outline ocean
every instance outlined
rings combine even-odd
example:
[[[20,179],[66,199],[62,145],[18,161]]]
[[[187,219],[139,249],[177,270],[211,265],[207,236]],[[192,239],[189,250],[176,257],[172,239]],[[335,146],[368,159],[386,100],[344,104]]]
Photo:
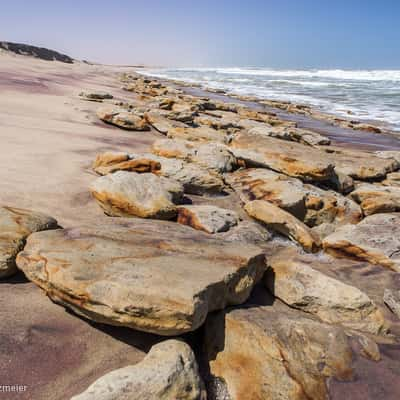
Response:
[[[386,124],[390,128],[400,132],[400,70],[285,70],[261,68],[164,68],[145,70],[145,74],[160,78],[176,79],[190,83],[200,84],[204,88],[224,89],[229,93],[256,96],[260,98],[287,101],[310,105],[325,112],[349,117],[349,110],[353,118],[362,120],[377,121]]]

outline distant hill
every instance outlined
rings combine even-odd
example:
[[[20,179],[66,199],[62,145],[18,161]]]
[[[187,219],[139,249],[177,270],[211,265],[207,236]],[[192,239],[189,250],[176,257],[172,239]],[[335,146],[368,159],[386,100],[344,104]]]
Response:
[[[29,45],[17,43],[8,42],[0,41],[0,48],[17,54],[30,56],[38,58],[43,60],[54,61],[58,61],[66,63],[73,63],[74,60],[70,57],[66,55],[60,53],[56,51],[45,48]]]

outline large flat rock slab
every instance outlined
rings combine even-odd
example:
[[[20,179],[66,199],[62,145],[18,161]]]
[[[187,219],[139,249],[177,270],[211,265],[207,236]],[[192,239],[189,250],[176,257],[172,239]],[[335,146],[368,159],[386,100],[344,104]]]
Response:
[[[88,319],[113,325],[122,325],[139,330],[165,335],[173,335],[195,330],[202,324],[210,311],[221,309],[230,304],[240,304],[247,299],[254,284],[260,280],[265,270],[265,258],[260,249],[252,245],[244,245],[211,238],[206,234],[175,223],[143,220],[117,220],[106,223],[31,235],[23,252],[18,255],[18,266],[28,278],[46,291],[49,297]]]
[[[234,154],[238,159],[242,159],[248,167],[265,167],[305,181],[324,181],[332,179],[334,175],[334,164],[328,159],[324,153],[317,149],[297,143],[282,140],[265,136],[246,133],[240,133],[231,141],[231,147]]]
[[[0,208],[0,278],[4,278],[12,275],[18,271],[15,262],[16,255],[23,247],[25,243],[25,239],[33,232],[51,229],[57,227],[57,221],[47,215],[29,210],[4,206]]]
[[[345,256],[367,261],[371,263],[390,268],[400,273],[400,213],[389,213],[387,214],[378,214],[372,215],[366,218],[357,225],[346,225],[340,228],[335,232],[324,239],[323,244],[324,249],[335,256]]]

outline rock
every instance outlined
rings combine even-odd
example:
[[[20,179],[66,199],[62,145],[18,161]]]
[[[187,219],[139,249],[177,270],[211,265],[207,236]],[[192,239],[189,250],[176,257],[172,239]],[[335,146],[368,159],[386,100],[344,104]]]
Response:
[[[183,140],[159,139],[152,144],[152,152],[157,155],[162,157],[183,159],[187,161],[196,163],[209,170],[219,173],[231,172],[239,166],[235,156],[231,152],[229,147],[219,143],[201,144]]]
[[[353,374],[352,367],[352,351],[345,333],[342,328],[318,322],[289,309],[277,310],[275,302],[273,306],[257,306],[220,312],[209,316],[205,330],[205,345],[211,377],[224,383],[230,400],[253,400],[257,399],[286,400],[323,400],[329,398],[328,378],[341,381],[351,379]]]
[[[188,124],[192,124],[193,123],[196,116],[198,115],[196,111],[184,110],[186,111],[173,111],[169,112],[167,116],[169,119],[181,122]]]
[[[103,376],[96,381],[84,392],[78,396],[74,396],[71,400],[141,400],[148,399],[171,400],[205,400],[204,386],[199,373],[195,357],[189,346],[183,342],[176,340],[167,340],[153,346],[150,351],[142,361],[135,365],[131,365],[111,372]]]
[[[368,217],[356,225],[345,225],[324,239],[323,244],[324,249],[331,254],[338,257],[345,256],[367,261],[373,264],[379,265],[390,268],[400,273],[400,213],[393,213],[391,214],[376,214]]]
[[[148,172],[157,173],[161,168],[161,163],[145,158],[139,158],[131,159],[129,154],[121,152],[107,152],[105,153],[98,154],[93,164],[93,170],[100,175],[106,175],[118,171],[129,171],[133,172],[142,173]]]
[[[285,129],[291,135],[292,140],[303,144],[311,146],[322,145],[330,145],[331,141],[328,138],[317,133],[309,130],[291,127]]]
[[[359,203],[363,211],[366,216],[378,213],[387,213],[400,211],[400,187],[378,185],[363,183],[356,188],[350,195],[357,203]]]
[[[270,170],[258,168],[251,169],[239,170],[233,173],[225,176],[225,180],[238,194],[240,198],[244,203],[254,200],[266,200],[276,205],[286,211],[292,214],[307,225],[311,227],[325,223],[331,223],[337,226],[346,223],[356,223],[360,221],[362,214],[360,207],[353,201],[333,191],[327,191],[309,184],[304,184],[299,180]]]
[[[187,127],[177,127],[168,130],[167,137],[174,139],[179,139],[191,141],[210,142],[217,142],[224,143],[226,140],[226,136],[221,132],[211,128],[207,127],[199,127],[195,128]]]
[[[102,108],[97,111],[97,115],[101,120],[105,122],[119,127],[123,129],[137,131],[146,131],[151,130],[145,119],[128,111],[108,108]]]
[[[345,284],[322,273],[311,267],[319,262],[317,257],[304,256],[297,251],[297,249],[288,247],[268,258],[268,264],[270,268],[266,271],[265,282],[267,287],[275,297],[277,297],[291,307],[300,309],[316,316],[325,322],[334,324],[339,323],[349,328],[363,331],[374,334],[378,334],[386,331],[383,315],[367,295],[355,287]]]
[[[319,238],[306,226],[300,221],[292,215],[269,202],[261,200],[255,200],[246,204],[244,208],[249,215],[258,220],[266,224],[268,227],[297,242],[308,252],[317,252],[320,246]]]
[[[391,186],[400,187],[400,172],[394,172],[387,175],[385,180],[384,180],[380,183],[386,186]]]
[[[389,289],[385,289],[383,299],[385,303],[394,314],[400,319],[400,291],[395,292],[395,291]]]
[[[345,195],[349,193],[353,190],[354,190],[354,183],[353,179],[349,176],[339,171],[335,171],[335,174],[333,178],[330,183],[332,187],[335,191],[339,192]]]
[[[300,143],[311,146],[318,145],[329,145],[331,140],[315,132],[303,129],[292,127],[274,127],[266,124],[263,126],[259,126],[251,128],[247,133],[252,134],[263,135],[280,139],[285,140],[292,141]]]
[[[306,212],[305,205],[305,195],[302,182],[300,180],[263,168],[251,168],[249,169],[242,169],[230,174],[225,175],[225,180],[230,187],[238,194],[243,204],[255,200],[266,200],[303,220]]]
[[[236,158],[232,153],[228,147],[222,144],[218,143],[209,143],[205,144],[202,144],[195,147],[193,155],[190,156],[191,161],[196,163],[208,169],[222,174],[223,173],[232,172],[238,168],[238,162]]]
[[[178,217],[177,222],[181,224],[190,226],[195,229],[203,231],[212,234],[219,232],[223,232],[227,231],[238,223],[238,217],[235,212],[210,205],[189,205],[187,206],[180,206],[178,209]]]
[[[266,227],[254,221],[248,220],[250,221],[244,220],[246,221],[240,221],[237,225],[233,227],[228,231],[224,233],[218,234],[218,236],[229,242],[249,243],[254,244],[264,244],[272,239],[272,235],[266,228]]]
[[[156,173],[165,177],[173,179],[182,184],[185,193],[199,195],[207,194],[211,195],[215,195],[223,193],[225,189],[225,185],[221,177],[214,173],[199,165],[188,162],[178,159],[162,157],[152,154],[147,153],[140,155],[130,155],[131,158],[136,159],[140,159],[145,158],[161,164],[161,170]]]
[[[360,130],[375,133],[382,133],[382,130],[376,126],[364,123],[363,123],[352,124],[352,128],[356,130]]]
[[[17,272],[17,268],[15,263],[15,259],[19,251],[23,249],[26,239],[31,233],[45,230],[57,228],[57,221],[47,215],[29,210],[11,207],[3,206],[0,209],[0,278],[5,278],[10,276]]]
[[[112,325],[123,325],[137,330],[164,335],[176,335],[195,330],[202,325],[208,313],[230,305],[243,303],[249,296],[253,286],[260,280],[266,268],[265,257],[259,247],[249,244],[240,246],[220,239],[214,239],[207,234],[172,222],[140,219],[115,219],[110,221],[75,228],[38,233],[31,235],[23,252],[18,255],[17,264],[29,279],[45,290],[52,300],[91,320]]]
[[[393,159],[397,161],[400,165],[400,151],[378,151],[374,154],[380,158],[387,159]]]
[[[177,210],[175,205],[182,200],[183,192],[183,188],[179,183],[174,180],[163,177],[159,177],[151,173],[147,173],[139,174],[134,172],[118,171],[118,172],[101,177],[95,180],[90,187],[91,193],[105,213],[111,216],[135,216],[146,218],[170,219],[176,216]]]
[[[335,165],[335,171],[359,180],[372,180],[383,179],[387,174],[396,170],[399,168],[399,163],[392,158],[384,159],[380,158],[373,154],[360,151],[348,150],[332,146],[320,149],[325,151],[325,154],[319,155]]]
[[[113,95],[110,94],[105,92],[82,92],[78,95],[81,97],[86,100],[91,101],[101,102],[106,99],[113,99]]]
[[[334,174],[334,165],[328,160],[326,156],[317,149],[297,143],[290,142],[260,135],[253,135],[245,133],[239,133],[233,140],[231,144],[233,153],[239,160],[242,159],[247,167],[261,167],[268,168],[305,181],[324,181],[332,179]]]
[[[359,206],[352,200],[332,190],[323,190],[315,186],[308,184],[304,184],[303,189],[305,193],[305,200],[306,214],[304,218],[304,222],[307,226],[314,227],[326,223],[330,223],[336,226],[339,226],[345,224],[357,224],[362,218],[362,212]]]
[[[150,125],[156,130],[161,133],[165,135],[171,130],[175,128],[175,125],[168,119],[160,114],[159,112],[155,111],[150,111],[145,113],[144,114],[144,118],[147,122]]]
[[[177,139],[173,140],[169,139],[160,139],[153,142],[151,149],[152,153],[159,156],[169,158],[188,159],[194,154],[194,150],[195,146],[193,142]]]

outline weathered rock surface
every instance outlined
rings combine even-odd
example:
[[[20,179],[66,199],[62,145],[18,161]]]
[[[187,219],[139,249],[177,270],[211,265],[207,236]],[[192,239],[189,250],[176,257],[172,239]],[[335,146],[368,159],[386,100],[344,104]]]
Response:
[[[400,151],[393,151],[387,150],[389,151],[379,151],[375,152],[375,155],[381,158],[387,159],[390,158],[396,160],[400,165]]]
[[[188,159],[194,154],[195,144],[192,142],[186,140],[178,139],[173,140],[171,139],[160,139],[153,142],[151,150],[154,154],[163,157],[169,158]]]
[[[113,99],[113,95],[110,94],[106,92],[100,92],[96,91],[94,92],[82,92],[78,95],[82,98],[89,101],[101,102],[104,100],[109,99]]]
[[[156,130],[161,133],[165,135],[167,135],[170,130],[174,129],[176,124],[175,124],[168,119],[157,111],[150,111],[143,114],[145,119],[148,123],[150,125]]]
[[[115,173],[100,177],[93,182],[90,187],[91,193],[105,213],[111,216],[135,216],[146,218],[171,219],[176,215],[176,204],[180,202],[183,196],[183,188],[181,184],[174,180],[148,173],[139,174],[134,172],[119,171]]]
[[[314,252],[318,251],[320,244],[319,238],[305,225],[291,214],[281,209],[268,201],[259,200],[255,200],[246,204],[244,208],[249,215],[258,220],[266,224],[270,228],[293,240],[301,245],[307,252]]]
[[[400,213],[389,213],[387,214],[376,214],[368,217],[356,225],[348,225],[338,228],[338,230],[324,239],[323,244],[324,249],[333,255],[338,256],[345,256],[367,261],[371,263],[390,268],[396,271],[400,272]]]
[[[264,136],[245,133],[240,133],[232,140],[231,145],[234,154],[238,159],[242,159],[248,167],[265,167],[305,181],[321,181],[333,179],[334,173],[334,166],[321,151],[301,144]]]
[[[34,234],[30,236],[23,252],[19,253],[17,263],[29,279],[45,290],[51,299],[94,321],[115,325],[121,325],[143,331],[166,335],[174,335],[195,330],[203,323],[208,313],[225,307],[231,304],[240,304],[248,298],[253,287],[261,278],[266,268],[265,257],[257,246],[244,245],[211,238],[208,234],[171,222],[136,219],[123,220],[117,219],[108,223]]]
[[[188,127],[178,127],[169,129],[167,135],[169,138],[187,140],[197,142],[218,142],[223,143],[227,140],[225,135],[221,132],[211,128],[207,127],[200,127],[196,128]]]
[[[362,180],[383,179],[389,173],[395,171],[399,168],[399,163],[392,158],[383,159],[373,154],[365,152],[333,147],[333,145],[319,150],[325,150],[325,154],[320,154],[320,156],[335,165],[335,169],[336,171],[349,176],[355,179]]]
[[[130,158],[135,159],[148,159],[161,164],[161,170],[156,172],[165,177],[173,179],[182,184],[185,193],[198,195],[207,194],[214,195],[222,193],[225,189],[225,185],[221,177],[217,174],[197,164],[178,159],[162,157],[150,153],[146,153],[141,155],[137,155],[129,154]]]
[[[270,170],[259,168],[252,168],[250,169],[239,170],[225,176],[225,180],[238,194],[241,200],[246,203],[253,200],[265,200],[270,202],[287,211],[311,227],[325,223],[334,224],[335,226],[346,223],[356,223],[360,221],[362,214],[360,207],[353,201],[331,190],[323,190],[315,186],[308,184],[304,184],[299,180]]]
[[[19,251],[23,249],[26,239],[31,233],[49,229],[53,229],[57,227],[57,221],[47,215],[29,210],[11,207],[2,206],[0,209],[0,278],[4,278],[13,275],[17,270],[15,259]]]
[[[383,315],[367,295],[355,287],[341,282],[326,275],[314,269],[310,265],[310,257],[305,257],[293,248],[285,248],[267,259],[270,268],[266,271],[265,280],[266,286],[274,296],[280,299],[291,307],[297,308],[315,315],[325,322],[332,323],[339,323],[347,327],[378,335],[385,330]],[[316,256],[312,263],[318,264],[318,260]]]
[[[331,140],[315,132],[303,129],[292,127],[274,127],[266,124],[263,126],[257,126],[249,130],[248,133],[251,134],[263,135],[280,139],[285,140],[292,141],[300,143],[311,146],[318,145],[329,145]]]
[[[387,175],[385,180],[384,180],[380,183],[386,186],[393,186],[400,187],[400,172],[394,172]]]
[[[97,111],[97,115],[101,120],[105,122],[119,127],[123,129],[137,131],[146,131],[151,130],[146,120],[143,118],[130,112],[123,110],[108,108],[102,108]]]
[[[203,383],[199,375],[197,363],[194,354],[188,345],[178,340],[167,340],[152,347],[144,360],[135,365],[128,366],[111,372],[98,379],[82,394],[75,396],[70,400],[142,400],[146,399],[171,400],[205,400]]]
[[[133,172],[142,173],[148,172],[157,173],[161,168],[161,164],[153,160],[146,158],[138,158],[132,159],[129,154],[121,152],[108,152],[104,153],[98,154],[93,164],[93,170],[100,175],[106,175],[118,171],[129,171]]]
[[[206,348],[212,377],[225,383],[230,400],[241,400],[269,399],[274,400],[304,400],[308,399],[323,400],[328,398],[328,386],[325,379],[332,377],[340,381],[352,378],[352,351],[344,331],[338,327],[321,323],[289,310],[275,310],[275,307],[265,306],[220,312],[209,317],[206,326]]]
[[[400,319],[400,291],[395,292],[395,291],[389,289],[385,289],[383,299],[385,303],[394,314]]]
[[[396,187],[370,184],[365,183],[358,186],[350,195],[355,201],[359,203],[365,215],[370,215],[378,213],[396,212],[400,210],[400,187]]]
[[[181,224],[190,226],[195,229],[203,231],[211,234],[219,232],[226,232],[232,227],[238,224],[238,215],[233,211],[210,205],[187,205],[187,206],[178,206],[178,217],[177,222]]]
[[[231,152],[229,147],[219,143],[207,144],[200,144],[184,140],[159,139],[154,142],[152,146],[152,152],[161,157],[182,159],[187,161],[196,163],[209,170],[219,173],[231,172],[239,166],[236,158]]]
[[[230,174],[225,175],[225,180],[238,194],[243,204],[255,200],[265,200],[270,202],[301,219],[303,219],[306,213],[305,206],[305,195],[302,182],[300,180],[263,168],[252,168],[248,169],[242,169]]]

